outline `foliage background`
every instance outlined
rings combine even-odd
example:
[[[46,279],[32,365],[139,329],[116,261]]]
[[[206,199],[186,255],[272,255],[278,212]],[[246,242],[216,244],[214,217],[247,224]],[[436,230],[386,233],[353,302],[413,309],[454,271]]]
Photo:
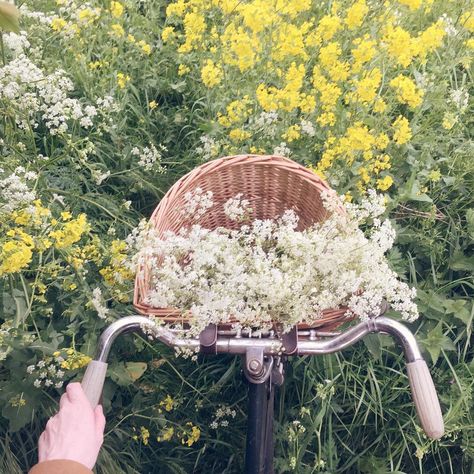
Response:
[[[472,94],[473,9],[469,1],[312,2],[303,0],[242,2],[227,0],[88,2],[38,0],[19,3],[21,38],[2,32],[0,152],[0,295],[1,299],[0,366],[0,472],[20,473],[36,462],[36,442],[48,417],[55,411],[62,389],[45,383],[80,378],[101,330],[113,319],[133,312],[129,301],[133,283],[122,264],[127,255],[122,241],[143,216],[148,216],[172,182],[202,162],[225,154],[279,152],[315,169],[348,199],[356,199],[372,186],[386,193],[391,216],[398,229],[397,245],[388,258],[401,276],[417,287],[422,318],[412,326],[428,358],[445,414],[446,434],[439,442],[428,441],[417,425],[399,349],[384,337],[374,336],[338,355],[292,360],[277,402],[276,472],[470,473],[474,470],[473,363],[474,180]],[[137,337],[120,340],[115,347],[103,398],[108,424],[96,472],[199,472],[242,473],[246,415],[246,391],[238,360],[228,357],[200,359],[197,363],[176,359],[170,350]],[[68,128],[56,132],[50,116],[62,117]],[[52,79],[51,73],[71,79],[72,88]],[[44,77],[35,82],[31,63],[41,70]],[[58,85],[54,95],[46,87],[47,82]],[[42,362],[52,369],[42,378]],[[34,191],[37,201],[28,200],[27,191]],[[27,181],[26,170],[37,174]]]

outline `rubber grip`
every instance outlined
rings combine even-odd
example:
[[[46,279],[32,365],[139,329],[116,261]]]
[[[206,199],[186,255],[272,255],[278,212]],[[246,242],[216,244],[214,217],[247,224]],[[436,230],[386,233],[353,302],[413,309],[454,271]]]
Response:
[[[423,359],[419,359],[407,364],[407,370],[413,398],[421,425],[427,436],[433,439],[438,439],[442,437],[444,433],[444,423],[438,398],[435,387],[426,362]]]
[[[81,384],[84,391],[91,404],[93,409],[98,405],[102,392],[108,364],[103,362],[92,360],[88,365]]]

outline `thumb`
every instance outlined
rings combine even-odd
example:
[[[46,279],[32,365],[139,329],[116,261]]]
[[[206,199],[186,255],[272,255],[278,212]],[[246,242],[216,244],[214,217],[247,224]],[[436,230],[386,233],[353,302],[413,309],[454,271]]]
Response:
[[[106,421],[105,417],[103,413],[103,409],[101,405],[99,405],[95,408],[94,412],[95,422],[96,434],[99,439],[103,439],[103,435],[105,427]]]

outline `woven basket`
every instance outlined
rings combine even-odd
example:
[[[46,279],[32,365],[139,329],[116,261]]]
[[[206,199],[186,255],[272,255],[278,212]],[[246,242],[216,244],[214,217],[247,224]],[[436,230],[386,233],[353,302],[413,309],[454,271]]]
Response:
[[[320,192],[331,191],[327,184],[311,171],[291,160],[276,156],[240,155],[221,158],[204,164],[190,172],[174,184],[163,198],[149,220],[161,236],[166,231],[178,232],[181,227],[189,224],[189,219],[181,211],[185,203],[185,194],[200,187],[204,192],[212,191],[214,203],[223,203],[240,193],[249,201],[255,219],[270,219],[281,215],[286,209],[293,209],[299,217],[298,229],[302,230],[326,218],[327,212],[323,206]],[[134,306],[140,313],[159,317],[170,323],[186,323],[186,318],[179,309],[169,308],[154,308],[144,303],[149,291],[149,276],[146,267],[138,273],[135,283]],[[212,206],[201,218],[192,222],[209,229],[220,227],[235,229],[240,225],[226,216],[222,206]],[[305,323],[298,327],[316,327],[331,330],[354,317],[345,316],[347,308],[324,311],[322,317],[312,321],[310,315]]]

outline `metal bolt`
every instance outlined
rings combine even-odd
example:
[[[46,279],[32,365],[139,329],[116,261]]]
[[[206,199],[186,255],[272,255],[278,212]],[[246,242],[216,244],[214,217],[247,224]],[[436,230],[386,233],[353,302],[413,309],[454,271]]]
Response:
[[[249,361],[248,367],[251,372],[256,373],[260,372],[262,369],[262,364],[256,359],[251,359],[253,360]]]

